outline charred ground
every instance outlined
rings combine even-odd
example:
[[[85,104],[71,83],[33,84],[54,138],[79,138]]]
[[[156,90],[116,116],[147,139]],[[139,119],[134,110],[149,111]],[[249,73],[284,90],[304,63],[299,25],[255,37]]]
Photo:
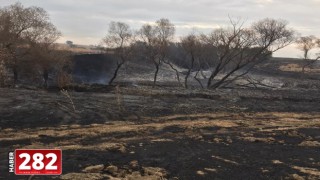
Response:
[[[302,78],[302,75],[293,76],[287,73],[300,74],[298,72],[279,69],[289,64],[259,66],[253,74],[289,81],[292,86],[275,89],[236,88],[213,90],[191,89],[187,90],[177,86],[172,82],[163,80],[157,88],[150,87],[147,81],[123,82],[118,86],[84,85],[75,87],[64,93],[54,90],[42,90],[29,88],[0,89],[0,120],[1,169],[1,179],[17,179],[15,175],[6,173],[7,156],[8,152],[20,148],[61,148],[63,152],[63,175],[54,177],[32,177],[35,179],[189,179],[318,179],[320,175],[319,151],[320,143],[320,93],[317,88],[318,82],[316,74],[307,74],[308,78]],[[19,176],[18,179],[24,179],[29,177]],[[303,83],[308,86],[298,86]],[[131,71],[128,66],[127,73]],[[169,73],[164,68],[163,72]]]

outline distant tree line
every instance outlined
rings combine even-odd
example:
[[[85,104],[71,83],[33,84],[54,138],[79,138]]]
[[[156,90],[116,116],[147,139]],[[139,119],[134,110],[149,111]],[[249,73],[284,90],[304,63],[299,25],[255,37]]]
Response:
[[[230,19],[229,27],[216,29],[209,33],[191,33],[180,38],[175,37],[175,26],[168,19],[162,18],[151,24],[144,24],[141,28],[134,30],[127,24],[123,22],[111,22],[107,33],[102,41],[106,54],[112,52],[117,64],[109,81],[109,85],[113,84],[118,76],[120,70],[126,63],[137,59],[142,63],[148,63],[154,67],[153,86],[157,85],[159,70],[164,64],[175,72],[178,83],[188,89],[192,78],[203,88],[217,88],[225,86],[248,74],[256,65],[269,59],[273,53],[295,42],[304,53],[304,58],[308,63],[317,60],[309,57],[310,50],[320,46],[320,40],[313,36],[296,38],[295,33],[288,25],[286,21],[267,18],[253,23],[246,27],[243,21]],[[68,68],[70,61],[70,53],[56,48],[56,40],[62,35],[51,22],[48,14],[44,9],[37,7],[24,7],[20,2],[10,6],[0,8],[0,86],[6,83],[6,74],[12,74],[12,84],[16,84],[21,73],[28,74],[33,77],[42,79],[42,83],[46,87],[50,77],[64,85],[70,79]],[[68,41],[69,46],[73,45],[72,41]]]

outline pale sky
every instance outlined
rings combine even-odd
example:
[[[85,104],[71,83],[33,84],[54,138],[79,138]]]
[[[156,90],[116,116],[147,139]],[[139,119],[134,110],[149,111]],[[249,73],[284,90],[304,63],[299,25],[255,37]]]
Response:
[[[25,6],[36,6],[44,8],[49,14],[52,21],[62,33],[63,37],[58,41],[63,43],[67,40],[71,40],[76,44],[80,44],[95,45],[99,43],[101,38],[105,35],[108,29],[108,24],[112,21],[121,21],[129,24],[132,28],[137,29],[143,24],[147,22],[153,22],[161,18],[167,18],[176,25],[177,32],[177,36],[185,35],[194,30],[194,26],[199,32],[209,32],[218,27],[226,27],[229,21],[227,16],[236,17],[240,17],[245,20],[247,25],[254,21],[268,17],[278,19],[283,19],[288,21],[290,26],[302,35],[314,35],[320,37],[320,0],[21,0],[17,1],[11,0],[0,0],[0,7],[9,5],[15,2],[20,2]],[[297,58],[302,53],[293,46],[280,50],[273,56],[292,57]]]

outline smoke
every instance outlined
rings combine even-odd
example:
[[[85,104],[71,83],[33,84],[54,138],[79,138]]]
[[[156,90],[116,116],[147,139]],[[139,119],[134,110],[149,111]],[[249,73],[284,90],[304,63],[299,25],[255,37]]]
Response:
[[[116,61],[115,61],[113,57],[109,55],[99,54],[85,54],[83,55],[78,55],[74,56],[73,61],[74,65],[73,74],[73,79],[76,83],[93,84],[98,84],[107,85],[112,76]]]

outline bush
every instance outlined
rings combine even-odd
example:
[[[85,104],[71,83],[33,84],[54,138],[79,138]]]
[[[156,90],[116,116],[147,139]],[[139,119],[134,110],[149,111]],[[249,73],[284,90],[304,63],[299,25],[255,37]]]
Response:
[[[58,85],[59,89],[63,89],[71,85],[72,81],[72,75],[64,71],[61,71],[60,73],[59,71],[56,77],[57,87]]]

